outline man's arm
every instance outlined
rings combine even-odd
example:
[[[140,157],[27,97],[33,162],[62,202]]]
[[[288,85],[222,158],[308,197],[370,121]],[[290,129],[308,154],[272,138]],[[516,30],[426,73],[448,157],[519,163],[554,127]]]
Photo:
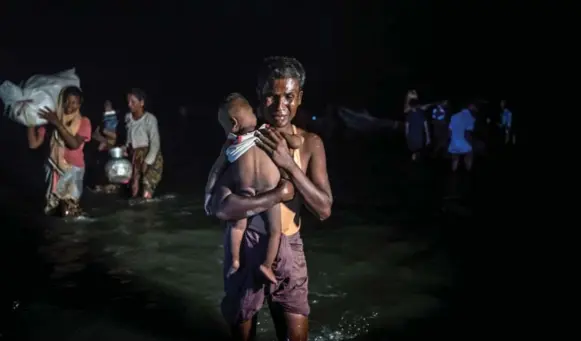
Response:
[[[426,144],[429,145],[431,141],[430,139],[430,135],[428,121],[426,120],[424,120],[424,127],[426,140]]]
[[[330,217],[332,209],[333,198],[329,181],[326,162],[326,155],[323,142],[319,136],[315,134],[309,133],[306,139],[305,147],[311,154],[307,168],[308,176],[295,163],[287,171],[296,188],[302,196],[308,209],[316,215],[320,220],[324,220]]]
[[[246,197],[234,194],[227,184],[221,183],[217,185],[213,196],[212,205],[212,211],[218,219],[226,221],[243,219],[266,211],[275,205],[284,201],[291,200],[294,195],[293,185],[288,181],[282,180],[277,188],[253,197]],[[226,173],[222,178],[227,177]]]
[[[28,140],[29,148],[33,149],[37,149],[44,141],[44,140],[46,133],[46,129],[45,127],[41,127],[37,129],[36,127],[28,127],[27,130],[27,138]]]
[[[92,135],[92,139],[98,142],[102,143],[106,143],[107,141],[106,139],[100,131],[100,127],[98,126],[94,131]]]
[[[150,116],[147,128],[147,132],[149,140],[149,149],[144,161],[148,165],[153,165],[153,164],[160,149],[160,139],[157,119],[153,116]]]

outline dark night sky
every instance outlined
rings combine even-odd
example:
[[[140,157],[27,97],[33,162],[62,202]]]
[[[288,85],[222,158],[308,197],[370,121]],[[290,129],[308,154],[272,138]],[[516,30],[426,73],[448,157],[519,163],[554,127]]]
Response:
[[[302,61],[307,71],[306,104],[319,105],[332,101],[389,108],[398,103],[407,87],[416,86],[428,96],[446,96],[507,91],[498,79],[511,68],[511,31],[500,31],[513,13],[510,8],[498,8],[495,3],[469,4],[420,0],[391,1],[314,1],[277,2],[268,0],[243,1],[236,0],[156,2],[117,2],[125,5],[106,6],[106,2],[71,1],[58,3],[46,1],[35,4],[33,13],[20,2],[10,1],[3,10],[1,23],[4,41],[0,55],[0,79],[21,80],[35,73],[50,73],[76,66],[89,105],[102,102],[108,96],[121,103],[126,88],[135,86],[145,88],[157,107],[162,103],[174,107],[184,102],[214,105],[228,92],[239,91],[252,97],[257,65],[263,57],[276,54],[293,55]]]

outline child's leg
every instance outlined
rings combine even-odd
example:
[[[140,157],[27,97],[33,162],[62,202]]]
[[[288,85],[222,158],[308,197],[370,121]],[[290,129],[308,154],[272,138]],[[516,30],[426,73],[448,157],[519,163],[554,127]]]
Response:
[[[272,266],[277,256],[280,243],[281,233],[281,211],[280,204],[277,204],[266,212],[268,219],[269,236],[267,248],[266,257],[263,263],[260,267],[261,272],[263,273],[268,280],[275,284],[277,283],[276,277],[272,269]]]
[[[230,232],[230,248],[231,252],[232,264],[230,269],[227,275],[228,277],[237,271],[240,266],[240,248],[242,243],[245,230],[247,226],[247,219],[241,219],[232,224]]]

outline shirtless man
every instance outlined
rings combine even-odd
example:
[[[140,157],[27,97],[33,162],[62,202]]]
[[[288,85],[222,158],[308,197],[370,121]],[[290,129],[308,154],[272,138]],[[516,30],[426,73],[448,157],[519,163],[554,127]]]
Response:
[[[291,190],[289,183],[283,181],[276,189],[251,197],[245,197],[234,194],[230,172],[226,171],[215,187],[212,212],[219,218],[227,221],[248,218],[248,224],[241,250],[241,269],[225,280],[225,296],[221,305],[223,314],[232,329],[234,337],[238,340],[253,340],[256,332],[257,315],[266,297],[279,340],[304,341],[308,340],[308,316],[310,309],[308,302],[308,279],[306,263],[300,232],[300,208],[303,204],[321,221],[330,217],[333,200],[327,172],[325,151],[321,137],[298,128],[291,123],[302,101],[305,73],[301,64],[295,58],[281,57],[271,57],[266,59],[263,69],[259,76],[257,89],[259,100],[259,110],[265,120],[273,128],[263,131],[257,144],[266,151],[276,165],[287,173],[299,195],[281,205],[282,234],[275,269],[278,284],[266,287],[247,272],[260,265],[266,251],[267,242],[265,224],[260,214],[285,200]],[[304,142],[300,148],[291,153],[281,133],[302,135]],[[224,270],[230,269],[228,239],[226,235]]]

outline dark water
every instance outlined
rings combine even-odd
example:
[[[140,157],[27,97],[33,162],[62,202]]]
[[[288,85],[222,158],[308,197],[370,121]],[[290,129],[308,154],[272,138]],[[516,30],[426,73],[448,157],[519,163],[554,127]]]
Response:
[[[201,196],[207,166],[191,165],[167,175],[165,189],[155,200],[145,203],[132,202],[112,196],[87,193],[84,205],[91,218],[65,221],[30,214],[26,204],[33,201],[34,194],[14,196],[17,184],[2,190],[5,213],[2,249],[6,288],[2,295],[2,333],[8,339],[38,340],[55,339],[78,340],[220,340],[228,337],[218,309],[221,296],[222,232],[217,222],[203,215]],[[471,179],[457,178],[460,197],[445,199],[452,181],[435,165],[410,166],[403,154],[370,141],[335,145],[329,152],[329,171],[336,198],[332,219],[321,224],[307,215],[302,226],[311,281],[309,298],[312,307],[310,340],[395,339],[420,339],[466,335],[462,328],[478,324],[473,306],[485,304],[486,298],[471,291],[474,258],[483,236],[481,225],[499,203],[509,178],[505,165],[485,161]],[[260,340],[274,340],[273,327],[265,309],[259,319]],[[479,268],[479,282],[486,286],[488,270]],[[499,173],[505,178],[499,182]]]

